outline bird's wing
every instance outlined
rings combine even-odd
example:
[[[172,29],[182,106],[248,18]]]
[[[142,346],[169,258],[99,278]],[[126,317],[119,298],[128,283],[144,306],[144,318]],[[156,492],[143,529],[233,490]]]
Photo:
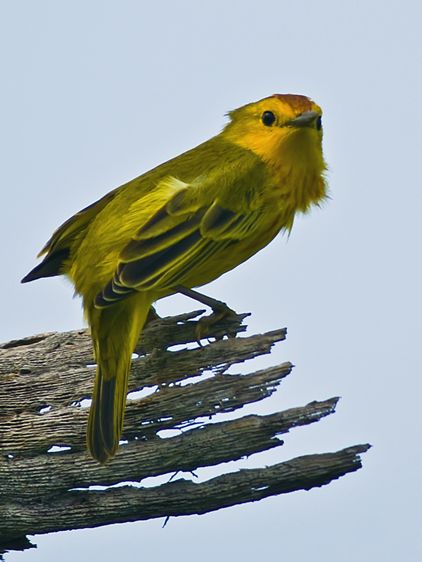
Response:
[[[45,255],[43,261],[30,271],[22,280],[23,283],[29,282],[39,278],[55,276],[65,273],[66,265],[71,253],[71,249],[77,239],[82,239],[91,222],[102,209],[113,199],[117,192],[117,188],[92,204],[86,207],[71,217],[57,229],[39,253],[38,257]]]
[[[119,262],[113,278],[96,297],[95,305],[100,308],[108,306],[128,296],[135,291],[157,290],[161,292],[181,284],[191,270],[197,269],[217,253],[222,253],[235,242],[247,237],[259,228],[261,220],[259,211],[237,211],[224,207],[217,199],[204,205],[199,204],[192,186],[168,177],[165,182],[173,182],[177,187],[176,192],[147,223],[142,226],[121,252]]]

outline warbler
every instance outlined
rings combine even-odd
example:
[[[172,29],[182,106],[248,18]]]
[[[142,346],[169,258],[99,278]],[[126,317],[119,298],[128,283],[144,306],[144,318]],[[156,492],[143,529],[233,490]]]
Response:
[[[64,274],[74,283],[76,293],[82,296],[85,315],[90,327],[97,369],[87,430],[87,444],[91,455],[101,463],[115,455],[122,432],[131,357],[153,302],[177,292],[196,295],[191,289],[208,283],[245,261],[265,246],[281,231],[291,231],[296,212],[304,213],[326,197],[325,163],[323,158],[321,108],[306,96],[291,94],[276,94],[228,112],[229,121],[220,133],[209,140],[126,183],[77,213],[56,230],[39,254],[45,256],[42,262],[23,278],[22,282]]]

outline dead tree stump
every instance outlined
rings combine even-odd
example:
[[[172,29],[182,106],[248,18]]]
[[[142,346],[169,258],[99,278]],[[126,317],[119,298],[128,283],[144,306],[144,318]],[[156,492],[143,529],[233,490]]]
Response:
[[[122,445],[114,459],[102,467],[86,455],[85,430],[94,373],[91,342],[87,330],[44,334],[0,344],[0,550],[27,548],[31,546],[25,535],[91,527],[119,522],[203,513],[288,492],[321,486],[361,467],[360,456],[370,445],[355,445],[336,452],[304,456],[264,468],[239,470],[199,483],[180,478],[155,487],[144,488],[138,484],[143,478],[186,471],[231,461],[282,445],[280,437],[294,427],[313,423],[334,412],[338,398],[334,398],[267,415],[250,415],[216,423],[212,416],[234,411],[271,395],[293,368],[289,362],[244,375],[226,373],[231,366],[270,352],[273,345],[285,339],[287,330],[282,329],[246,337],[223,337],[246,331],[242,323],[246,314],[216,324],[207,336],[214,340],[203,345],[195,344],[197,319],[203,310],[156,320],[146,327],[133,361]],[[125,481],[139,485],[97,490],[89,487],[96,485],[107,487]],[[164,437],[163,430],[178,430],[177,435]]]

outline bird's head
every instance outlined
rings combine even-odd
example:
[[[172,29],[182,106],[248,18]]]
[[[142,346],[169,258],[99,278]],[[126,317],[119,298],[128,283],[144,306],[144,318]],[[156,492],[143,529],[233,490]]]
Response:
[[[322,139],[322,112],[320,107],[307,97],[301,95],[287,94],[275,94],[271,96],[229,112],[230,121],[225,128],[222,134],[226,139],[254,152],[267,162],[277,164],[282,156],[287,156],[290,151],[298,155],[299,153],[322,157],[321,143]]]

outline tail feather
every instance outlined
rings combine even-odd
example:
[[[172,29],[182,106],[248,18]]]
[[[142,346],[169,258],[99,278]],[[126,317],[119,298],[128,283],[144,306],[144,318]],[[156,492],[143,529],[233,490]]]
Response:
[[[90,454],[101,463],[114,456],[118,446],[123,424],[125,401],[119,400],[115,393],[116,387],[117,376],[107,380],[103,374],[104,368],[98,368],[97,370],[94,394],[89,417],[87,432],[87,443]],[[127,381],[123,381],[124,386],[127,387]]]
[[[87,429],[87,443],[90,454],[102,464],[115,455],[122,432],[129,374],[131,363],[131,357],[152,303],[139,293],[132,298],[102,310],[92,309],[87,312],[91,326],[97,369],[95,382]]]

